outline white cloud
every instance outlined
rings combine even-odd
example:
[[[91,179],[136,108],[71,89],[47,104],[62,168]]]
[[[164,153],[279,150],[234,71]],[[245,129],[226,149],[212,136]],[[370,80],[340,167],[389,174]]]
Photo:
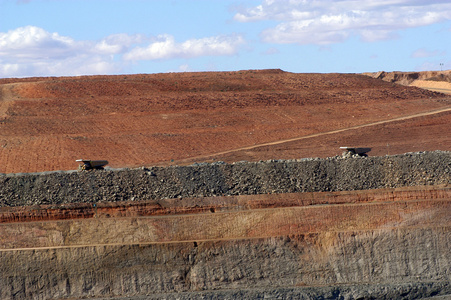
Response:
[[[182,72],[190,72],[191,70],[191,69],[188,64],[184,64],[179,66],[179,71]]]
[[[235,14],[234,19],[240,22],[250,22],[270,20],[279,22],[276,26],[263,31],[261,36],[264,41],[271,43],[291,43],[324,45],[341,42],[353,35],[358,35],[365,41],[369,42],[395,38],[397,30],[428,25],[451,19],[451,1],[439,0],[326,0],[319,1],[297,0],[264,0],[260,5],[242,10]]]
[[[33,26],[26,26],[0,34],[0,77],[25,76],[32,76],[98,74],[111,73],[120,69],[121,64],[114,61],[112,55],[126,50],[127,43],[112,43],[118,38],[114,36],[106,38],[98,43],[91,41],[77,41],[69,37],[59,35],[58,33],[50,33],[41,28]]]
[[[23,61],[32,60],[36,58],[45,58],[49,59],[67,56],[68,55],[77,48],[83,47],[82,45],[77,43],[71,38],[61,36],[56,33],[50,33],[40,28],[32,26],[28,26],[15,29],[5,33],[0,33],[0,58],[6,56],[14,56],[16,60]]]
[[[176,69],[171,69],[167,70],[167,72],[174,73],[192,72],[195,72],[195,70],[191,68],[188,64],[181,64],[183,65],[179,65]]]
[[[171,35],[162,35],[155,38],[148,38],[143,35],[116,34],[108,36],[98,41],[78,41],[72,38],[55,33],[51,33],[41,28],[33,26],[25,26],[4,33],[0,32],[0,77],[49,76],[119,73],[133,61],[142,60],[152,60],[176,58],[187,58],[203,56],[231,55],[237,52],[239,45],[244,44],[244,40],[240,35],[219,36],[187,40],[178,44]]]
[[[169,35],[160,35],[155,40],[145,47],[136,47],[124,55],[124,59],[133,61],[140,60],[156,60],[176,58],[189,58],[203,56],[216,56],[233,55],[238,51],[238,47],[244,43],[243,37],[238,35],[220,36],[210,37],[199,39],[193,39],[180,43],[176,42],[173,36]]]
[[[442,51],[437,50],[433,50],[431,51],[424,48],[419,48],[421,49],[418,49],[412,53],[411,57],[416,58],[424,58],[428,57],[441,56],[446,55],[446,53]]]
[[[118,54],[126,52],[130,47],[136,44],[140,44],[147,39],[142,35],[136,34],[138,35],[130,35],[121,33],[123,34],[114,34],[107,37],[95,44],[94,50],[100,54]]]

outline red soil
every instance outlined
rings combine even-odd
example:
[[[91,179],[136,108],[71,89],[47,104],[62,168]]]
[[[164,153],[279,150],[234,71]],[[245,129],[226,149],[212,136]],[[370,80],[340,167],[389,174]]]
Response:
[[[177,164],[217,160],[230,161],[332,156],[340,154],[339,146],[365,146],[374,148],[370,155],[380,155],[429,150],[451,150],[451,140],[448,129],[451,119],[451,110],[403,120],[397,118],[451,108],[451,96],[412,87],[407,87],[357,74],[302,74],[288,73],[278,70],[257,71],[186,73],[139,75],[9,79],[0,79],[0,173],[9,173],[75,169],[77,158],[96,159],[107,159],[112,167]],[[386,121],[359,128],[352,127]]]

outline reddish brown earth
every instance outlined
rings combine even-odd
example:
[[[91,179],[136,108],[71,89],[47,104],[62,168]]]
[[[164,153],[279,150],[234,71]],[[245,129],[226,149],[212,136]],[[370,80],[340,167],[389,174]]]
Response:
[[[107,159],[112,167],[178,164],[218,160],[230,161],[334,156],[340,153],[339,146],[366,146],[374,148],[369,155],[381,155],[430,150],[451,150],[451,140],[447,129],[451,119],[451,96],[414,87],[407,87],[358,74],[297,74],[274,70],[255,71],[153,74],[148,75],[94,76],[46,78],[0,79],[0,173],[31,172],[76,169],[76,159]]]

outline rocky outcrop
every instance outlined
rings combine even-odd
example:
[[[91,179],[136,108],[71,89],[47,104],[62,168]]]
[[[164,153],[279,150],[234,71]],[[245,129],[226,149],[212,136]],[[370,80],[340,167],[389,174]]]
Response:
[[[412,84],[415,80],[427,80],[434,81],[451,82],[451,71],[434,71],[412,72],[391,72],[379,71],[381,72],[369,73],[364,73],[364,74],[374,78],[381,79],[385,81],[390,82],[397,83],[403,85],[408,85]]]

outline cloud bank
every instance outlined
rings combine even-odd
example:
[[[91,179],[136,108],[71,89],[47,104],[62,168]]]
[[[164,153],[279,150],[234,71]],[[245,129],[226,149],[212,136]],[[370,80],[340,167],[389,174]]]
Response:
[[[25,26],[4,33],[0,32],[0,77],[45,76],[51,75],[55,76],[68,75],[103,74],[118,73],[131,63],[141,60],[160,60],[178,58],[191,58],[201,56],[217,56],[232,55],[236,53],[239,46],[245,42],[241,35],[216,36],[199,39],[192,39],[177,43],[172,35],[162,35],[155,37],[147,37],[143,35],[114,34],[97,41],[78,41],[70,37],[48,32],[41,28],[33,26]]]
[[[78,41],[66,36],[62,36],[57,33],[50,33],[41,28],[33,26],[26,26],[0,34],[0,77],[25,76],[56,75],[104,74],[117,71],[121,68],[121,63],[114,60],[114,55],[123,52],[132,44],[141,40],[140,36],[114,35],[110,36],[98,42],[88,41]]]
[[[389,39],[396,37],[396,31],[408,28],[418,27],[437,23],[451,19],[451,3],[446,0],[327,0],[318,1],[298,0],[265,0],[259,6],[243,9],[235,14],[234,19],[240,22],[252,22],[272,20],[278,22],[277,26],[264,30],[261,34],[262,40],[269,43],[284,44],[291,43],[325,45],[342,42],[351,36],[358,36],[364,41],[371,42]]]
[[[123,56],[125,60],[154,60],[178,58],[190,58],[202,56],[213,56],[232,55],[236,53],[239,46],[244,43],[244,38],[238,35],[219,36],[197,39],[191,39],[181,43],[177,43],[173,37],[169,35],[160,35],[146,47],[136,47]]]

